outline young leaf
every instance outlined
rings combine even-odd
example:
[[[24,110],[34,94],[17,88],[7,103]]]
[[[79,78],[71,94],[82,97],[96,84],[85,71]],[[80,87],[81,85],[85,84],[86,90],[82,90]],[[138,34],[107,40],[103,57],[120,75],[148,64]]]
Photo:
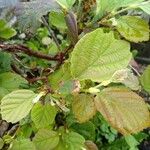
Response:
[[[150,116],[148,108],[146,104],[142,98],[135,93],[131,91],[128,89],[121,87],[114,87],[112,88],[108,88],[104,89],[101,93],[97,94],[96,98],[95,99],[95,104],[97,108],[97,109],[112,126],[120,132],[125,135],[127,134],[134,133],[138,132],[150,126]]]
[[[49,23],[58,28],[59,29],[67,29],[66,22],[65,21],[65,17],[63,13],[61,12],[54,12],[54,11],[50,13],[49,16]]]
[[[1,109],[2,119],[7,121],[8,122],[15,123],[26,117],[29,113],[33,106],[33,102],[32,102],[35,97],[37,96],[33,91],[27,90],[18,90],[13,92],[12,92],[4,97],[2,98],[1,103]]]
[[[72,103],[72,109],[75,116],[77,120],[81,123],[83,123],[87,121],[93,117],[95,115],[96,111],[95,105],[94,102],[94,98],[92,96],[84,94],[78,94],[80,95],[75,95]]]
[[[36,146],[36,150],[52,150],[58,145],[59,141],[59,137],[58,133],[54,131],[50,131],[45,129],[40,129],[42,130],[39,130],[37,134],[35,136],[33,140],[33,142],[34,142]]]
[[[72,53],[71,62],[71,71],[73,76],[79,80],[90,79],[97,82],[101,82],[109,79],[114,73],[116,71],[120,69],[126,68],[131,58],[130,48],[130,44],[127,42],[122,40],[118,40],[114,38],[114,36],[113,32],[105,33],[104,33],[103,29],[98,29],[85,35],[76,45]]]
[[[4,20],[0,19],[0,38],[7,39],[8,39],[16,35],[16,31],[12,28],[8,26],[6,22]]]
[[[150,65],[149,65],[144,72],[140,79],[142,85],[145,90],[150,93]]]
[[[149,39],[149,27],[148,23],[144,20],[138,17],[132,16],[124,16],[120,17],[117,21],[117,25],[116,27],[120,34],[128,40],[132,42],[138,43],[139,42],[148,41]]]
[[[4,88],[10,92],[14,91],[15,90],[20,89],[18,88],[22,85],[20,84],[27,84],[27,81],[25,79],[18,75],[10,72],[8,72],[0,74],[0,86]]]
[[[9,150],[36,150],[35,145],[28,139],[21,139],[17,140],[15,139],[12,143],[11,148],[10,146]]]
[[[42,128],[46,127],[54,122],[54,120],[56,115],[56,111],[55,107],[54,107],[49,104],[42,105],[41,103],[36,103],[31,112],[31,118],[32,120],[35,124],[37,128]]]

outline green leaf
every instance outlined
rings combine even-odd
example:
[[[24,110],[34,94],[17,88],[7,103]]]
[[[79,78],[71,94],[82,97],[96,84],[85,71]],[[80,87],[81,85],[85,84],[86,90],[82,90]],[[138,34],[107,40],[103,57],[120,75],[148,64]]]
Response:
[[[33,101],[36,97],[38,95],[33,92],[29,90],[18,90],[13,92],[12,92],[4,97],[3,98],[1,101],[1,109],[2,119],[7,121],[8,122],[15,123],[26,117],[29,113],[32,108],[34,103],[33,102]]]
[[[145,70],[143,74],[140,79],[142,85],[145,90],[150,93],[150,64]]]
[[[3,52],[0,52],[0,73],[6,72],[11,70],[11,55],[7,53]]]
[[[126,135],[128,136],[125,136],[125,139],[131,150],[132,149],[136,149],[139,144],[139,143],[134,136],[130,135]],[[138,149],[137,148],[137,150],[138,150]]]
[[[119,8],[131,5],[134,5],[139,3],[143,1],[144,0],[121,0],[123,1],[117,0],[96,0],[97,5],[96,14],[98,18],[100,18],[110,12],[112,12],[118,9]]]
[[[149,111],[147,105],[142,98],[135,93],[131,91],[128,89],[121,87],[111,87],[113,88],[108,88],[104,89],[101,93],[97,94],[96,98],[95,99],[95,104],[97,108],[97,109],[103,116],[111,125],[113,127],[123,134],[125,134],[124,135],[138,132],[150,126],[150,116]]]
[[[8,90],[2,87],[0,87],[0,100],[7,94],[9,93]]]
[[[16,8],[16,13],[15,11],[16,15],[17,15],[19,28],[23,31],[28,31],[32,32],[36,31],[36,29],[40,26],[40,22],[39,21],[44,14],[45,16],[48,12],[53,11],[59,11],[59,7],[55,0],[39,0],[37,1],[26,2],[18,3],[18,4]]]
[[[81,135],[75,132],[71,131],[71,132],[64,134],[62,138],[63,139],[63,143],[64,143],[66,149],[64,150],[79,150],[83,149],[85,140]]]
[[[95,141],[96,134],[95,131],[96,130],[95,126],[92,122],[88,121],[90,122],[82,123],[84,124],[74,123],[73,126],[72,124],[70,128],[74,130],[73,131],[77,132],[78,133],[83,136],[86,140],[90,140]]]
[[[35,145],[28,139],[21,139],[17,140],[15,139],[12,144],[12,147],[9,148],[9,150],[36,150]]]
[[[77,122],[83,123],[87,121],[93,117],[95,115],[96,111],[95,104],[94,105],[94,100],[93,96],[84,94],[77,94],[79,95],[75,95],[72,103],[72,109],[76,119],[79,121]]]
[[[8,26],[6,22],[4,20],[0,19],[0,38],[7,39],[8,39],[16,35],[16,31],[12,28]]]
[[[50,13],[49,16],[49,23],[51,23],[51,24],[59,29],[66,29],[67,28],[64,15],[62,12],[54,12],[54,11]]]
[[[59,69],[53,73],[53,74],[49,76],[49,81],[51,85],[52,89],[56,90],[60,87],[58,86],[62,84],[60,83],[64,83],[63,82],[71,79],[70,65],[71,64],[67,62],[63,64],[60,68],[61,69]]]
[[[31,112],[31,118],[32,120],[35,124],[37,128],[43,128],[48,126],[53,123],[56,115],[56,111],[57,112],[55,107],[50,105],[51,104],[47,104],[43,105],[40,103],[36,103]]]
[[[80,80],[86,79],[90,79],[97,82],[101,82],[109,79],[114,73],[116,71],[120,69],[126,68],[131,58],[130,48],[130,44],[127,42],[122,40],[118,40],[114,38],[114,36],[113,32],[105,33],[104,33],[103,29],[99,28],[99,29],[85,35],[76,45],[72,53],[71,62],[71,67],[72,75],[76,78]]]
[[[59,141],[59,137],[58,133],[54,131],[50,131],[45,129],[40,129],[42,130],[39,130],[37,134],[35,136],[33,140],[34,144],[35,142],[36,148],[38,150],[52,150],[58,145]]]
[[[67,9],[67,10],[72,8],[72,7],[76,0],[56,0],[59,5],[65,9]]]
[[[27,84],[27,81],[25,79],[18,75],[10,72],[8,72],[0,74],[0,86],[8,90],[9,92],[19,89],[19,87],[23,84]]]
[[[150,1],[147,1],[147,4],[145,1],[145,4],[141,5],[139,5],[139,9],[140,8],[145,12],[150,15]]]
[[[149,39],[149,27],[148,23],[144,20],[138,17],[134,16],[124,16],[120,17],[117,21],[117,25],[116,27],[120,34],[126,39],[132,42],[138,43],[139,42],[148,41]]]
[[[2,138],[0,138],[0,149],[2,149],[4,145],[4,142]]]

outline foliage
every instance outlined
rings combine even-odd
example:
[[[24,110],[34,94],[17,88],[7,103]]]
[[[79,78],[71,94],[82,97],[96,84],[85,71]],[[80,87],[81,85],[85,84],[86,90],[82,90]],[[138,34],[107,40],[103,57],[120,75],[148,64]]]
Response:
[[[0,139],[0,149],[9,150],[80,150],[84,149],[89,150],[95,150],[99,149],[106,150],[113,150],[118,149],[129,150],[138,149],[138,146],[142,140],[147,139],[148,135],[142,131],[150,126],[150,119],[149,106],[141,95],[146,92],[150,94],[150,66],[147,67],[142,75],[139,74],[132,63],[134,58],[132,54],[134,49],[132,49],[131,43],[136,43],[149,41],[149,23],[143,18],[141,14],[149,14],[149,7],[150,1],[138,0],[103,0],[92,1],[92,6],[87,7],[87,3],[81,0],[38,0],[26,2],[12,0],[2,1],[0,3],[1,12],[0,17],[0,107],[1,121],[5,121],[9,127],[5,130]]]

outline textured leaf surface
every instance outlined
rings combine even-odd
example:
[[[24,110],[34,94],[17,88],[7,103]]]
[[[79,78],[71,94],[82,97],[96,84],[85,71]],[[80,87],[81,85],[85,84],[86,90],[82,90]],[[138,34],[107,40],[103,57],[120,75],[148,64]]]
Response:
[[[148,41],[149,39],[149,27],[148,23],[144,20],[138,17],[132,16],[124,16],[120,17],[117,21],[117,29],[121,35],[127,39],[128,40],[132,42],[138,43],[139,42]]]
[[[8,72],[0,74],[0,86],[6,89],[10,92],[14,90],[20,89],[19,88],[22,84],[26,84],[27,82],[25,79],[18,75],[10,72]]]
[[[86,79],[90,79],[94,81],[99,82],[106,80],[108,80],[114,73],[116,71],[120,69],[126,68],[131,58],[130,47],[129,43],[125,41],[115,39],[114,36],[113,32],[105,33],[102,29],[98,29],[94,31],[85,35],[77,44],[74,49],[72,53],[71,62],[71,71],[74,77],[81,80]]]
[[[147,106],[143,99],[135,93],[125,88],[121,87],[119,88],[107,88],[97,95],[95,99],[95,104],[97,108],[97,109],[112,126],[116,129],[123,134],[127,134],[134,133],[138,132],[150,126],[150,114]]]
[[[58,145],[59,141],[59,137],[58,133],[54,131],[50,131],[45,129],[40,129],[42,130],[39,130],[35,137],[33,141],[35,143],[36,147],[37,150],[52,150]]]
[[[122,7],[131,5],[132,4],[136,4],[141,2],[144,0],[121,0],[123,1],[117,0],[96,0],[97,4],[97,8],[96,13],[100,18],[107,13],[114,11],[112,10],[117,10],[117,9]]]
[[[16,8],[16,14],[18,18],[18,23],[21,30],[26,31],[31,31],[31,32],[35,31],[35,28],[36,30],[38,26],[39,28],[40,23],[39,21],[44,14],[45,16],[48,12],[53,11],[58,11],[59,9],[59,7],[55,1],[55,0],[39,0],[35,1],[27,2],[22,2],[17,5]]]
[[[150,15],[150,1],[144,5],[140,5],[139,7],[145,12]]]
[[[140,79],[142,85],[145,90],[150,93],[150,65],[149,65],[144,72]]]
[[[87,121],[93,117],[95,115],[96,111],[94,102],[94,98],[92,96],[83,94],[81,94],[74,96],[74,97],[72,105],[72,109],[75,116],[77,120],[81,123],[83,123]]]
[[[31,112],[31,118],[32,120],[35,124],[37,128],[42,128],[46,127],[54,122],[54,120],[56,115],[56,111],[55,107],[54,107],[49,104],[42,105],[41,103],[36,103]]]
[[[8,39],[14,36],[15,34],[16,36],[16,31],[12,28],[8,26],[6,22],[4,20],[0,19],[0,38]]]
[[[4,97],[3,98],[1,101],[1,112],[3,120],[7,120],[5,121],[15,123],[19,121],[28,115],[30,111],[33,106],[33,102],[32,102],[33,100],[36,96],[37,95],[33,92],[29,90],[19,90],[12,92]]]
[[[17,140],[15,139],[12,144],[12,147],[8,150],[36,150],[35,147],[35,145],[28,139],[23,139]]]
[[[58,4],[62,5],[60,6],[63,7],[65,9],[71,9],[71,8],[75,2],[77,0],[56,0]]]

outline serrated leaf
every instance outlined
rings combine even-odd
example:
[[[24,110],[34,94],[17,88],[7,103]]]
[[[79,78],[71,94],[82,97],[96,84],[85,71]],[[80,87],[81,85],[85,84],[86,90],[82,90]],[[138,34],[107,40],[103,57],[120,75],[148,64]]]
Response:
[[[50,131],[45,129],[40,129],[42,130],[39,130],[37,134],[35,136],[33,140],[34,144],[35,142],[36,148],[38,150],[52,150],[58,145],[59,141],[59,137],[58,133],[54,131]]]
[[[76,119],[80,122],[78,123],[83,123],[89,120],[90,119],[95,115],[96,111],[95,105],[94,103],[94,99],[91,95],[81,94],[77,94],[79,95],[75,95],[72,103],[72,109]]]
[[[20,140],[15,139],[12,143],[11,148],[10,146],[9,150],[36,150],[35,145],[28,139],[18,139]]]
[[[13,92],[12,92],[7,95],[6,96],[2,98],[1,103],[1,111],[2,119],[7,121],[8,122],[15,123],[26,117],[29,113],[33,106],[33,101],[32,103],[33,99],[37,96],[36,95],[33,91],[27,90],[18,90]]]
[[[140,8],[145,12],[150,15],[150,1],[148,2],[146,4],[146,1],[144,5],[139,5],[139,9]]]
[[[150,114],[147,106],[143,99],[135,93],[129,90],[129,89],[118,87],[114,87],[112,88],[108,88],[104,89],[101,93],[97,94],[96,98],[95,99],[95,104],[97,108],[97,109],[111,125],[113,127],[119,131],[120,133],[124,134],[124,135],[138,132],[150,126]]]
[[[18,20],[18,24],[21,30],[23,31],[27,31],[34,32],[40,25],[39,19],[40,21],[41,19],[41,17],[51,11],[59,11],[59,6],[56,2],[55,0],[36,0],[38,1],[24,2],[20,2],[16,7],[16,13]]]
[[[81,135],[75,132],[71,131],[72,132],[67,133],[64,135],[63,135],[62,139],[65,146],[65,150],[78,150],[83,149],[85,140]]]
[[[71,62],[71,71],[73,76],[79,80],[90,79],[97,82],[101,82],[109,79],[114,73],[116,71],[120,69],[126,68],[131,58],[130,48],[130,44],[127,42],[122,40],[118,40],[114,38],[114,36],[113,32],[105,33],[104,33],[103,29],[99,28],[99,29],[85,35],[76,45],[72,53]]]
[[[22,84],[27,84],[27,81],[25,79],[18,75],[10,72],[5,72],[7,73],[1,73],[0,76],[0,86],[4,88],[10,92],[15,90],[19,89]]]
[[[143,74],[140,79],[142,85],[145,90],[150,93],[150,64],[145,70]]]
[[[51,104],[47,104],[43,105],[40,103],[36,103],[31,112],[31,118],[32,120],[35,124],[37,128],[43,128],[48,126],[53,123],[56,115],[56,111],[57,112],[55,107],[50,105]]]
[[[139,42],[148,41],[149,39],[149,27],[148,23],[144,20],[138,17],[134,16],[124,16],[120,17],[117,21],[117,25],[116,27],[120,34],[126,39],[132,42],[138,43]]]
[[[8,39],[16,35],[16,31],[12,28],[8,26],[6,22],[4,20],[0,19],[0,38],[7,39]]]
[[[144,0],[121,0],[123,1],[117,0],[96,0],[97,6],[96,13],[97,17],[101,18],[104,14],[105,15],[110,12],[117,10],[119,8],[131,5],[134,5],[139,3],[143,1]]]

